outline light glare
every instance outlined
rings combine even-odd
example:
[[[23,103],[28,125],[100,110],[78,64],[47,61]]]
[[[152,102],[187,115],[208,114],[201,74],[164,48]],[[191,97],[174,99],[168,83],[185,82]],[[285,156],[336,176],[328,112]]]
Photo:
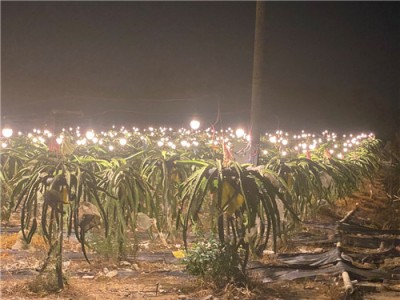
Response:
[[[7,138],[11,137],[13,134],[13,130],[10,128],[3,128],[2,131],[2,135]]]
[[[95,135],[93,131],[94,130],[90,130],[86,132],[86,137],[88,140],[92,140],[93,139]]]
[[[194,119],[190,122],[190,127],[194,130],[195,130],[199,129],[200,125],[200,122],[198,120]]]
[[[241,128],[237,128],[235,133],[237,138],[240,138],[244,136],[245,134],[244,130]]]
[[[121,138],[119,141],[120,145],[123,146],[127,144],[127,140],[125,138]]]

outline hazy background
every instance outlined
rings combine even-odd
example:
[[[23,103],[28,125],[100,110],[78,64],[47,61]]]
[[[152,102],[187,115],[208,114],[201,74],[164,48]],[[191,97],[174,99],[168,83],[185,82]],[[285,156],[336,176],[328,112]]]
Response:
[[[46,122],[51,109],[81,111],[82,115],[58,117],[58,123],[65,124],[74,122],[97,124],[126,123],[140,125],[186,125],[195,113],[208,125],[217,119],[219,102],[222,125],[248,124],[251,96],[251,82],[255,16],[255,2],[7,2],[1,1],[1,112],[3,120],[18,125]],[[366,129],[380,132],[393,131],[400,118],[399,105],[399,55],[400,17],[399,2],[267,2],[267,16],[265,73],[264,128],[304,129],[321,130],[326,128],[353,131]]]

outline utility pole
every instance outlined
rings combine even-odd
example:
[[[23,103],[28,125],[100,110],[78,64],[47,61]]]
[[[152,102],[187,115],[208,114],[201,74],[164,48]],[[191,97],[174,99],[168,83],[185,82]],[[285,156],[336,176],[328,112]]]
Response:
[[[251,144],[249,162],[254,165],[258,164],[259,151],[261,130],[260,127],[262,112],[263,88],[263,69],[265,46],[265,28],[266,6],[266,1],[257,1],[256,4],[255,37],[254,42],[253,67],[252,84],[251,113],[250,117],[251,127]]]

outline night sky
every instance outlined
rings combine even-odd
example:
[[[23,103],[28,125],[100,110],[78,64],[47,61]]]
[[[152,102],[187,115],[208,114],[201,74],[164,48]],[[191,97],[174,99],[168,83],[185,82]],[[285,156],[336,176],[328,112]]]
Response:
[[[141,125],[186,125],[195,113],[208,125],[216,120],[220,102],[220,125],[248,125],[251,97],[251,83],[255,17],[255,2],[8,2],[1,1],[1,118],[18,124],[44,121],[52,109],[83,112],[83,117],[79,122],[95,124],[127,123]],[[321,131],[327,129],[354,131],[365,129],[383,133],[394,129],[400,118],[399,42],[400,34],[400,2],[268,2],[267,6],[263,124],[264,129],[307,129]],[[69,122],[66,116],[58,122]]]

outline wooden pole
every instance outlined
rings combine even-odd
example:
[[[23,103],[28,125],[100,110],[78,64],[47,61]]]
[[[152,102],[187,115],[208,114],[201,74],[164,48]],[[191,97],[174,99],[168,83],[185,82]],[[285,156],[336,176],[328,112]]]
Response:
[[[63,239],[63,230],[64,224],[63,220],[64,206],[62,195],[60,203],[61,202],[59,206],[61,210],[59,221],[59,226],[58,249],[56,263],[56,269],[58,286],[59,290],[63,290],[64,288],[64,283],[62,266]]]
[[[259,149],[261,129],[260,129],[263,94],[263,64],[264,60],[265,28],[266,2],[257,0],[256,5],[255,39],[254,42],[253,67],[252,84],[251,113],[250,117],[251,127],[251,142],[249,162],[254,165],[258,164]]]

